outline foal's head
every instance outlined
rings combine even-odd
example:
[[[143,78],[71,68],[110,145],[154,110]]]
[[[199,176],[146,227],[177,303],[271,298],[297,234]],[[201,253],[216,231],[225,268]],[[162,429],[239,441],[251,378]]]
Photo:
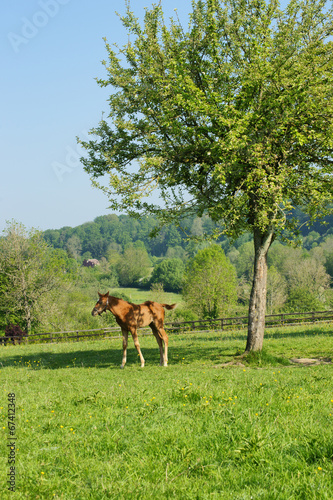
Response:
[[[95,316],[102,314],[106,310],[108,306],[109,292],[103,295],[98,292],[99,298],[99,299],[92,311],[92,315]]]

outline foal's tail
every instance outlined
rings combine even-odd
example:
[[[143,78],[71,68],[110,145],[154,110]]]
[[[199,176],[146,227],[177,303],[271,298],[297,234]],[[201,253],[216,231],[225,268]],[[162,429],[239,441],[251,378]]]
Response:
[[[161,304],[162,306],[168,310],[170,310],[174,309],[177,305],[176,303],[171,305],[165,304]]]

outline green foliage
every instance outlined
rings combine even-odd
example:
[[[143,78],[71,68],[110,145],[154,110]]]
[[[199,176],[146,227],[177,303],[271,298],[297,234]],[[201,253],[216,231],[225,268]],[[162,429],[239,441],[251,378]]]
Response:
[[[199,319],[197,314],[192,311],[192,310],[184,308],[180,308],[182,309],[176,309],[174,314],[174,318],[177,323],[177,321],[182,322],[195,321]]]
[[[183,260],[181,261],[186,261],[187,259],[187,255],[185,250],[180,246],[177,246],[173,247],[169,247],[167,250],[165,257],[170,259],[171,258],[177,258]]]
[[[248,280],[252,280],[253,278],[254,249],[253,241],[249,241],[239,246],[237,250],[237,257],[233,259],[237,262],[237,272],[239,277],[244,276]]]
[[[89,154],[81,160],[96,186],[99,175],[110,174],[110,185],[105,189],[113,208],[131,213],[154,213],[165,223],[195,211],[201,216],[206,211],[214,221],[224,221],[226,234],[236,235],[255,228],[263,234],[270,230],[278,234],[286,225],[292,230],[293,224],[285,215],[295,206],[302,206],[310,216],[323,215],[332,196],[330,178],[333,141],[332,48],[332,9],[325,9],[325,2],[292,0],[283,12],[276,1],[256,3],[212,0],[207,2],[194,1],[187,33],[174,19],[166,26],[160,5],[146,11],[143,28],[128,6],[126,15],[121,18],[130,35],[128,44],[116,51],[107,42],[108,61],[104,62],[108,77],[97,80],[101,87],[110,86],[109,115],[92,131],[96,138],[88,142],[80,141]],[[164,209],[143,201],[155,188],[159,189]],[[133,162],[133,171],[127,168],[128,162]]]
[[[151,263],[147,251],[143,248],[138,248],[130,247],[125,250],[118,263],[117,268],[117,272],[119,279],[120,284],[123,286],[130,286],[135,285],[141,280],[148,277],[150,273],[150,269]]]
[[[333,253],[328,255],[325,261],[325,268],[328,274],[330,275],[331,279],[333,279]]]
[[[185,300],[195,313],[199,314],[199,318],[212,319],[227,315],[236,302],[236,273],[234,268],[226,257],[220,246],[213,245],[205,249],[200,250],[194,258],[189,261],[184,279],[184,286],[183,293]]]
[[[206,234],[213,234],[218,227],[207,215],[201,218],[191,217],[181,223],[182,228],[178,228],[174,225],[163,229],[156,237],[149,237],[150,232],[156,225],[156,219],[149,216],[136,221],[134,226],[129,223],[130,217],[124,215],[120,216],[114,214],[97,217],[94,221],[73,228],[67,227],[57,230],[46,230],[43,235],[48,244],[54,248],[66,250],[70,257],[75,257],[76,262],[81,262],[85,258],[95,257],[99,259],[106,258],[112,266],[117,265],[119,261],[119,257],[128,246],[133,245],[136,249],[145,247],[150,257],[180,258],[185,261],[189,257],[194,257],[198,250],[206,247],[207,243],[188,240],[185,234],[193,234],[193,227],[201,226]],[[222,236],[218,239],[232,263],[237,265],[237,276],[250,275],[252,271],[254,251],[253,246],[253,238],[250,233],[246,233],[233,242]],[[332,226],[328,225],[316,225],[317,231],[312,231],[312,226],[302,228],[306,246],[308,241],[306,238],[311,234],[311,245],[322,246],[326,258],[333,253],[333,239],[329,233]],[[269,265],[274,265],[279,269],[276,259],[283,261],[292,250],[279,242],[274,242],[268,256]],[[102,246],[107,250],[102,254],[87,252],[87,248],[93,249],[95,245],[94,241],[95,235],[99,241],[103,240]],[[81,254],[73,248],[73,242],[82,249]],[[303,221],[304,214],[298,210],[298,217]],[[172,236],[176,231],[178,236],[176,238]],[[87,231],[91,227],[96,229]],[[126,241],[123,247],[122,241]]]
[[[268,271],[267,286],[267,304],[268,314],[272,314],[277,312],[281,310],[285,303],[288,296],[287,285],[287,280],[284,275],[279,272],[274,266],[271,266]]]
[[[74,256],[78,260],[85,258],[108,258],[109,254],[115,252],[119,254],[133,244],[134,248],[144,247],[150,255],[159,256],[164,256],[169,248],[179,248],[178,252],[183,256],[188,243],[185,238],[186,234],[183,230],[175,225],[165,228],[155,237],[150,236],[157,224],[156,218],[151,216],[142,217],[139,221],[125,215],[111,214],[98,217],[93,221],[73,228],[65,227],[58,230],[46,230],[43,234],[46,241],[55,248],[60,248],[66,250],[70,256]],[[204,225],[211,234],[214,230],[215,225],[211,220]],[[196,218],[192,216],[188,221],[192,226],[195,222]]]
[[[4,232],[4,237],[0,239],[0,283],[2,294],[0,310],[0,322],[1,326],[11,323],[17,323],[28,332],[35,326],[46,320],[47,315],[51,314],[58,308],[54,297],[59,297],[65,290],[71,282],[76,271],[76,263],[70,260],[65,252],[50,248],[44,240],[40,231],[35,230],[27,231],[22,224],[12,221]]]
[[[285,309],[290,312],[296,312],[317,311],[322,308],[322,303],[319,301],[317,296],[307,288],[295,287],[290,292],[287,300]]]
[[[95,266],[97,267],[91,268],[81,267],[78,274],[77,285],[81,290],[92,291],[95,297],[98,291],[105,290],[111,287],[118,287],[118,280],[115,271],[111,268],[107,271],[99,266]]]
[[[150,281],[152,283],[161,283],[166,291],[174,292],[178,292],[182,289],[183,283],[183,275],[185,270],[185,266],[182,260],[178,258],[166,258],[156,265],[153,271]]]
[[[298,306],[295,300],[297,293],[292,295],[290,303],[286,304],[289,295],[293,288],[307,289],[315,300],[310,300],[310,309],[331,309],[333,304],[327,289],[330,283],[331,260],[333,263],[333,238],[329,234],[330,226],[316,227],[320,232],[313,232],[310,226],[308,234],[312,237],[311,251],[301,247],[295,248],[274,241],[268,256],[269,268],[267,286],[267,313],[272,314],[285,310],[298,311]],[[128,216],[109,216],[97,217],[91,224],[98,226],[99,234],[107,237],[107,255],[100,259],[100,266],[93,268],[79,268],[79,277],[78,285],[83,294],[88,296],[90,301],[86,308],[89,311],[98,291],[104,292],[119,285],[118,275],[120,264],[124,265],[125,273],[130,267],[131,258],[125,259],[123,247],[111,239],[110,225],[122,221],[123,231],[131,227],[127,222]],[[254,249],[251,236],[248,232],[233,242],[223,238],[221,244],[237,272],[238,283],[237,288],[238,306],[231,309],[235,313],[245,315],[248,308],[253,270]],[[144,248],[163,248],[167,259],[179,258],[186,264],[189,258],[195,257],[199,250],[207,248],[208,243],[182,240],[182,246],[170,247],[166,232],[161,231],[152,247],[150,237],[142,239],[136,239],[140,233],[142,237],[147,220],[137,221],[138,232],[133,235],[130,231],[125,239],[128,243],[125,249],[145,250]],[[136,285],[145,290],[138,302],[149,299],[166,302],[158,292],[154,297],[150,297],[148,289],[151,283],[150,278],[142,279],[142,273]],[[194,227],[211,228],[208,217],[190,218],[183,222],[184,230],[189,231]],[[198,311],[181,308],[175,311],[173,315],[181,321],[198,319]],[[148,254],[156,273],[165,258]],[[67,265],[72,269],[72,273],[77,272],[78,263],[72,258]],[[66,322],[75,328],[72,318],[65,314],[63,324],[67,330]],[[83,226],[65,229],[79,235],[83,230]],[[83,327],[84,322],[80,319],[77,326]],[[60,325],[59,321],[54,319],[52,325]],[[135,274],[129,273],[129,283]],[[12,322],[17,323],[17,318],[12,315]],[[63,240],[66,248],[67,235]],[[49,236],[54,233],[46,231]],[[87,325],[92,323],[88,318]],[[223,315],[230,314],[224,311]],[[157,282],[162,282],[160,277]]]

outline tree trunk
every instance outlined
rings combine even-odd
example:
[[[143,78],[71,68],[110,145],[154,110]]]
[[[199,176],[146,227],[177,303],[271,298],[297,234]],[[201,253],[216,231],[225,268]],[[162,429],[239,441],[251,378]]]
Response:
[[[254,232],[254,244],[255,250],[253,283],[250,298],[248,321],[248,332],[247,343],[245,352],[254,351],[262,351],[263,343],[265,324],[266,302],[267,280],[267,254],[274,237],[273,229],[262,234],[259,230],[255,229]]]

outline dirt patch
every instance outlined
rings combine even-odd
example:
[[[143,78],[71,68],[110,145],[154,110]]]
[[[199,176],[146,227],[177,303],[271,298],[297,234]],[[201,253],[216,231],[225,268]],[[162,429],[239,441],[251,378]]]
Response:
[[[330,358],[320,357],[322,358],[293,358],[288,361],[293,365],[310,366],[326,364],[332,364],[332,359]],[[233,360],[228,362],[216,365],[212,368],[223,368],[234,367],[245,368],[250,366],[244,364],[238,360]]]
[[[293,358],[289,361],[293,364],[297,364],[305,366],[317,365],[324,364],[332,364],[332,359],[330,358]]]

